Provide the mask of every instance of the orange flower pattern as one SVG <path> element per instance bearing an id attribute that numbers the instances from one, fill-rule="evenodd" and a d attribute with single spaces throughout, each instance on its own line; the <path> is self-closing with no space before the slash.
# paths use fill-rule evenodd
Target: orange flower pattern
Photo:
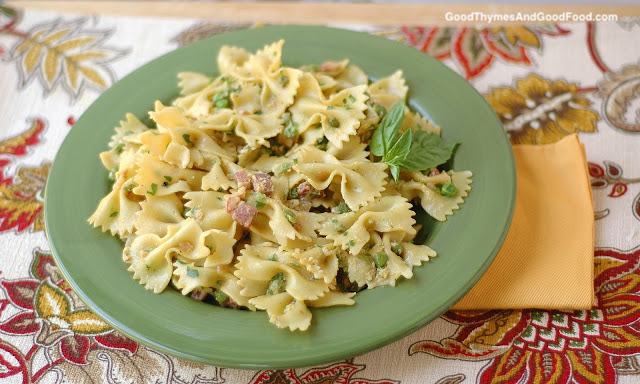
<path id="1" fill-rule="evenodd" d="M 478 378 L 481 383 L 506 384 L 525 382 L 530 383 L 595 383 L 616 382 L 616 366 L 626 358 L 640 354 L 640 248 L 624 253 L 614 249 L 600 249 L 595 252 L 596 277 L 594 281 L 597 301 L 593 309 L 589 311 L 565 311 L 523 310 L 474 312 L 448 312 L 443 318 L 459 327 L 453 336 L 437 341 L 425 340 L 412 344 L 408 354 L 427 353 L 439 357 L 479 361 L 490 360 Z"/>
<path id="2" fill-rule="evenodd" d="M 5 175 L 6 170 L 11 164 L 10 158 L 0 158 L 0 232 L 14 229 L 19 232 L 31 228 L 35 231 L 44 231 L 43 195 L 50 164 L 45 162 L 38 167 L 20 167 L 13 176 Z M 30 127 L 24 132 L 0 142 L 0 155 L 20 156 L 25 154 L 28 148 L 39 143 L 41 135 L 45 128 L 45 122 L 41 119 L 33 119 Z"/>
<path id="3" fill-rule="evenodd" d="M 467 79 L 475 78 L 484 72 L 496 60 L 516 64 L 531 65 L 529 50 L 540 50 L 542 46 L 541 39 L 543 35 L 554 36 L 566 35 L 571 32 L 555 24 L 547 24 L 535 26 L 512 26 L 481 28 L 463 27 L 459 28 L 453 27 L 405 27 L 401 28 L 403 36 L 409 44 L 440 60 L 452 58 L 461 69 Z"/>

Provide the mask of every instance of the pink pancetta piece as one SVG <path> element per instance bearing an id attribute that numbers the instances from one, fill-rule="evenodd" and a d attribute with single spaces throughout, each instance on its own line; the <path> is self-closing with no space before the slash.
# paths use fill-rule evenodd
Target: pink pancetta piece
<path id="1" fill-rule="evenodd" d="M 238 206 L 241 201 L 241 200 L 238 196 L 234 195 L 230 195 L 227 200 L 226 203 L 226 210 L 228 213 L 232 213 Z"/>
<path id="2" fill-rule="evenodd" d="M 232 218 L 237 222 L 246 228 L 250 227 L 254 218 L 257 213 L 257 208 L 251 205 L 247 204 L 243 202 L 239 204 L 236 208 L 231 214 Z"/>
<path id="3" fill-rule="evenodd" d="M 273 187 L 273 182 L 271 178 L 268 174 L 261 172 L 257 172 L 252 175 L 254 190 L 257 192 L 262 193 L 268 196 L 272 194 L 274 186 Z"/>
<path id="4" fill-rule="evenodd" d="M 243 188 L 243 186 L 246 190 L 251 189 L 251 180 L 247 174 L 246 171 L 242 170 L 242 171 L 235 172 L 235 177 L 238 184 L 238 189 Z"/>

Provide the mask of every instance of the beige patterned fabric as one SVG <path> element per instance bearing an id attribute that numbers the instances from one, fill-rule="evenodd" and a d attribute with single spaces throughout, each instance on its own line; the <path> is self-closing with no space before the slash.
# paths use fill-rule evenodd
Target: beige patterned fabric
<path id="1" fill-rule="evenodd" d="M 576 131 L 586 148 L 593 191 L 596 226 L 595 275 L 596 305 L 591 311 L 529 310 L 450 312 L 411 335 L 372 352 L 343 361 L 292 370 L 244 371 L 191 363 L 155 351 L 121 335 L 88 310 L 68 286 L 54 262 L 43 229 L 43 194 L 48 171 L 61 143 L 75 121 L 104 90 L 142 64 L 198 38 L 251 25 L 228 23 L 209 24 L 195 20 L 128 18 L 100 16 L 88 17 L 13 9 L 0 6 L 0 204 L 0 383 L 280 383 L 366 384 L 373 383 L 635 383 L 640 381 L 640 294 L 640 91 L 640 19 L 601 23 L 574 23 L 486 28 L 407 26 L 341 26 L 396 38 L 439 59 L 470 81 L 495 109 L 513 143 L 548 144 Z M 176 218 L 161 214 L 150 218 L 148 240 L 170 235 Z M 140 208 L 161 211 L 180 202 L 159 198 Z M 336 86 L 359 83 L 358 73 L 353 73 Z M 199 87 L 197 78 L 184 78 L 183 88 Z M 188 204 L 207 204 L 200 196 L 194 196 Z M 112 196 L 121 204 L 129 203 L 121 196 Z M 115 224 L 125 232 L 129 222 Z"/>

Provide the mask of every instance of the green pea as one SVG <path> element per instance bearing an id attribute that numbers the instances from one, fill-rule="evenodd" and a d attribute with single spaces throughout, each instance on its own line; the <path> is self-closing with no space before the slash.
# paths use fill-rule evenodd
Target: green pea
<path id="1" fill-rule="evenodd" d="M 227 98 L 227 94 L 224 92 L 219 93 L 215 94 L 213 98 L 212 99 L 213 102 L 215 103 L 223 99 L 225 99 Z"/>
<path id="2" fill-rule="evenodd" d="M 374 263 L 375 264 L 377 268 L 383 268 L 387 265 L 388 258 L 387 254 L 383 252 L 378 252 L 380 253 L 376 253 L 373 257 Z"/>
<path id="3" fill-rule="evenodd" d="M 224 98 L 225 99 L 221 99 L 215 102 L 215 106 L 218 108 L 227 108 L 229 104 L 229 103 L 228 99 Z"/>
<path id="4" fill-rule="evenodd" d="M 214 298 L 218 303 L 222 304 L 228 301 L 229 299 L 228 295 L 223 292 L 219 290 L 216 290 L 213 294 Z"/>
<path id="5" fill-rule="evenodd" d="M 444 196 L 448 197 L 452 197 L 456 196 L 457 192 L 457 188 L 454 184 L 450 183 L 446 183 L 440 188 L 439 193 Z"/>
<path id="6" fill-rule="evenodd" d="M 336 118 L 332 117 L 328 120 L 330 126 L 334 128 L 336 128 L 340 126 L 340 124 Z"/>

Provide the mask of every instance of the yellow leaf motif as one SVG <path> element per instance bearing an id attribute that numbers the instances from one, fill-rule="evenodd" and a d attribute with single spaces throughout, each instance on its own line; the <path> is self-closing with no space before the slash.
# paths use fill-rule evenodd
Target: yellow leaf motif
<path id="1" fill-rule="evenodd" d="M 37 289 L 35 297 L 35 309 L 40 318 L 44 319 L 56 317 L 57 318 L 64 318 L 68 316 L 70 309 L 70 304 L 68 299 L 64 293 L 56 287 L 52 286 L 49 281 L 45 281 Z"/>
<path id="2" fill-rule="evenodd" d="M 108 66 L 110 62 L 122 56 L 126 52 L 106 46 L 102 44 L 112 33 L 111 31 L 95 30 L 86 27 L 87 19 L 67 21 L 59 19 L 47 24 L 37 26 L 28 32 L 23 40 L 18 42 L 12 51 L 12 59 L 18 62 L 18 69 L 21 75 L 21 86 L 25 86 L 35 76 L 45 88 L 46 92 L 52 91 L 59 83 L 73 97 L 77 97 L 86 88 L 92 88 L 100 91 L 105 89 L 115 80 L 113 73 Z"/>
<path id="3" fill-rule="evenodd" d="M 66 73 L 69 83 L 72 89 L 75 91 L 78 89 L 78 70 L 76 65 L 75 65 L 73 60 L 69 58 L 67 58 L 64 62 L 65 73 Z"/>
<path id="4" fill-rule="evenodd" d="M 512 144 L 545 144 L 555 142 L 570 134 L 578 132 L 596 132 L 596 124 L 599 119 L 599 114 L 588 108 L 592 102 L 582 97 L 578 96 L 579 88 L 576 84 L 569 84 L 561 80 L 555 81 L 544 79 L 532 73 L 526 78 L 517 80 L 515 88 L 495 88 L 485 97 L 500 119 L 509 134 Z"/>
<path id="5" fill-rule="evenodd" d="M 75 333 L 89 335 L 94 335 L 104 333 L 111 330 L 111 327 L 92 312 L 86 309 L 81 309 L 68 315 L 65 319 L 70 325 L 70 329 Z"/>
<path id="6" fill-rule="evenodd" d="M 86 78 L 103 88 L 107 88 L 107 85 L 103 78 L 102 78 L 98 72 L 91 68 L 83 66 L 78 67 L 82 73 L 86 76 Z"/>
<path id="7" fill-rule="evenodd" d="M 45 38 L 43 41 L 44 44 L 49 44 L 62 37 L 68 34 L 71 30 L 71 28 L 63 28 L 63 29 L 56 31 Z"/>
<path id="8" fill-rule="evenodd" d="M 87 38 L 82 38 L 72 39 L 64 42 L 56 46 L 55 48 L 60 51 L 65 51 L 84 46 L 89 44 L 95 41 L 97 39 L 94 37 L 89 37 Z"/>
<path id="9" fill-rule="evenodd" d="M 48 50 L 46 55 L 44 69 L 47 82 L 50 83 L 53 81 L 58 71 L 58 58 L 59 56 L 56 50 Z"/>
<path id="10" fill-rule="evenodd" d="M 31 48 L 26 52 L 24 59 L 24 63 L 25 69 L 27 76 L 33 71 L 38 64 L 40 60 L 42 51 L 42 46 L 38 44 L 33 44 Z"/>

